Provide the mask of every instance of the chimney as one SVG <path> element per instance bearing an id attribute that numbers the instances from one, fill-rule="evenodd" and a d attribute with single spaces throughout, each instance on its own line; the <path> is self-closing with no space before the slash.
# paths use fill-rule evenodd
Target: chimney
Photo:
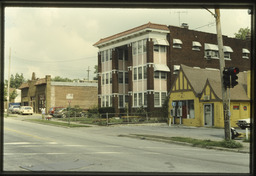
<path id="1" fill-rule="evenodd" d="M 32 75 L 32 80 L 36 80 L 35 72 L 33 72 Z"/>

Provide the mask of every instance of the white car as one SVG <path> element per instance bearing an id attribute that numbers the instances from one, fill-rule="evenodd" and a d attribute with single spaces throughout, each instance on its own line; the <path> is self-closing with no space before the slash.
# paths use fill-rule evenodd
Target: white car
<path id="1" fill-rule="evenodd" d="M 238 120 L 236 124 L 242 129 L 250 128 L 251 125 L 250 118 L 246 118 L 248 119 L 242 119 Z"/>
<path id="2" fill-rule="evenodd" d="M 33 108 L 30 106 L 21 106 L 19 112 L 19 113 L 23 115 L 24 114 L 28 114 L 32 115 L 33 113 Z"/>

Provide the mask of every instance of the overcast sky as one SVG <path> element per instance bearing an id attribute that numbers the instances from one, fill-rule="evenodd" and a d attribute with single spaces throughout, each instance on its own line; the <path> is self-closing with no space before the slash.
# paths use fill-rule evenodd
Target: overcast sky
<path id="1" fill-rule="evenodd" d="M 46 75 L 66 77 L 73 79 L 77 78 L 82 79 L 87 78 L 87 69 L 90 68 L 90 80 L 92 80 L 95 65 L 97 65 L 97 55 L 98 49 L 92 45 L 101 39 L 150 22 L 160 24 L 178 26 L 182 23 L 188 23 L 190 29 L 213 33 L 216 33 L 215 18 L 206 9 L 114 9 L 80 8 L 12 8 L 10 7 L 5 9 L 5 80 L 7 78 L 10 48 L 11 48 L 11 74 L 22 73 L 26 79 L 31 79 L 32 72 L 36 72 L 36 77 L 42 78 Z M 251 17 L 248 13 L 248 9 L 240 10 L 231 9 L 229 10 L 220 10 L 221 16 L 221 20 L 222 34 L 233 38 L 235 33 L 241 28 L 251 27 Z M 215 10 L 209 9 L 213 12 Z"/>

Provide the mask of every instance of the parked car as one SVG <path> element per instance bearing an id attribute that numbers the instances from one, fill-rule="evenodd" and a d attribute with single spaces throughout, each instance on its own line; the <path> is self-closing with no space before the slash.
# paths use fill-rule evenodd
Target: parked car
<path id="1" fill-rule="evenodd" d="M 18 105 L 13 105 L 9 107 L 9 113 L 18 113 L 20 108 L 20 106 Z"/>
<path id="2" fill-rule="evenodd" d="M 246 118 L 248 119 L 242 119 L 238 120 L 236 124 L 242 129 L 250 128 L 251 125 L 250 118 Z"/>
<path id="3" fill-rule="evenodd" d="M 19 111 L 20 112 L 18 113 L 23 115 L 24 114 L 28 114 L 32 115 L 33 113 L 33 108 L 30 106 L 21 106 Z"/>
<path id="4" fill-rule="evenodd" d="M 55 111 L 65 108 L 63 107 L 51 107 L 48 112 L 49 115 L 53 115 Z"/>
<path id="5" fill-rule="evenodd" d="M 54 112 L 53 117 L 61 118 L 65 118 L 70 116 L 71 117 L 84 117 L 84 113 L 82 109 L 80 108 L 64 108 L 60 109 Z"/>
<path id="6" fill-rule="evenodd" d="M 19 105 L 14 105 L 11 112 L 14 113 L 19 113 L 20 107 Z"/>

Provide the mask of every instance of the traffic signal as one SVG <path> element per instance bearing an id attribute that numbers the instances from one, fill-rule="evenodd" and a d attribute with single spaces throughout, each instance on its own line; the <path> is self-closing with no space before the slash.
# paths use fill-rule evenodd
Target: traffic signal
<path id="1" fill-rule="evenodd" d="M 227 67 L 229 68 L 224 68 L 223 73 L 223 82 L 225 89 L 228 88 L 232 88 L 238 84 L 238 80 L 237 82 L 238 77 L 237 74 L 239 73 L 239 69 L 235 67 Z"/>
<path id="2" fill-rule="evenodd" d="M 231 67 L 230 69 L 231 81 L 231 86 L 232 88 L 238 84 L 238 80 L 237 82 L 238 77 L 237 74 L 239 73 L 239 69 L 235 67 Z"/>
<path id="3" fill-rule="evenodd" d="M 229 68 L 224 68 L 223 73 L 223 82 L 225 89 L 228 88 L 230 88 L 230 75 Z"/>

